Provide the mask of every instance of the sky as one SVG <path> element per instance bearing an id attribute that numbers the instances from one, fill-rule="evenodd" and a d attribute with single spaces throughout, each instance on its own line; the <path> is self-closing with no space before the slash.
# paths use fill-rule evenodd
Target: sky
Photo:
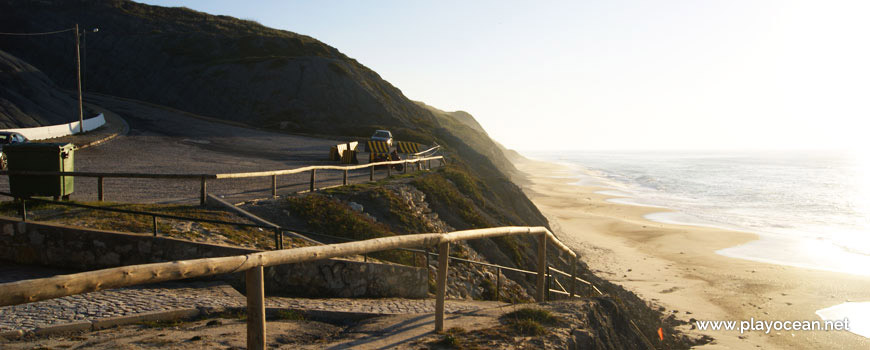
<path id="1" fill-rule="evenodd" d="M 210 0 L 188 1 L 152 0 L 141 2 L 164 6 L 183 6 L 205 12 L 255 20 L 265 25 L 315 37 L 379 73 L 409 98 L 449 111 L 462 110 L 471 113 L 495 139 L 510 148 L 521 150 L 770 150 L 839 149 L 870 150 L 870 43 L 870 1 L 732 0 L 636 1 L 366 1 Z"/>

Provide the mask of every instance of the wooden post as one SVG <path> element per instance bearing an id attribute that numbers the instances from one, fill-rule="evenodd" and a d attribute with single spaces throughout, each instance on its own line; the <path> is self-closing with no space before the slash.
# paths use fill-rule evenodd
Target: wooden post
<path id="1" fill-rule="evenodd" d="M 406 160 L 403 164 L 403 174 L 406 174 L 407 172 L 408 166 L 409 168 L 409 164 Z"/>
<path id="2" fill-rule="evenodd" d="M 278 250 L 283 249 L 283 243 L 281 237 L 280 238 L 281 234 L 280 228 L 276 227 L 274 230 L 275 244 L 275 249 Z"/>
<path id="3" fill-rule="evenodd" d="M 429 249 L 427 246 L 425 249 L 424 247 L 426 258 L 426 263 L 425 267 L 427 272 L 427 284 L 431 277 L 430 266 L 430 254 Z"/>
<path id="4" fill-rule="evenodd" d="M 551 294 L 550 289 L 551 291 L 552 274 L 551 274 L 549 265 L 547 265 L 546 272 L 547 276 L 546 280 L 546 284 L 545 291 L 546 289 L 545 297 L 546 295 L 546 300 L 551 300 Z"/>
<path id="5" fill-rule="evenodd" d="M 370 166 L 370 181 L 374 181 L 375 167 L 376 166 Z"/>
<path id="6" fill-rule="evenodd" d="M 343 185 L 348 185 L 348 170 L 344 170 L 343 179 Z"/>
<path id="7" fill-rule="evenodd" d="M 546 234 L 540 234 L 538 239 L 537 266 L 537 286 L 536 301 L 543 302 L 545 295 L 545 285 L 547 262 L 546 250 L 547 242 L 547 238 Z"/>
<path id="8" fill-rule="evenodd" d="M 500 297 L 501 279 L 501 267 L 497 267 L 497 271 L 496 290 L 496 300 L 497 302 L 500 301 Z"/>
<path id="9" fill-rule="evenodd" d="M 98 201 L 103 201 L 104 199 L 104 192 L 103 188 L 104 182 L 104 178 L 102 177 L 98 177 L 97 187 L 98 189 Z"/>
<path id="10" fill-rule="evenodd" d="M 22 217 L 22 221 L 26 222 L 27 220 L 26 201 L 24 198 L 20 198 L 21 203 L 20 208 L 21 215 Z"/>
<path id="11" fill-rule="evenodd" d="M 158 231 L 157 221 L 157 217 L 156 216 L 152 216 L 153 232 L 153 236 L 156 237 L 157 237 Z"/>
<path id="12" fill-rule="evenodd" d="M 79 26 L 76 22 L 75 27 L 75 38 L 76 60 L 77 87 L 78 94 L 79 124 L 79 133 L 83 133 L 83 108 L 82 95 L 81 72 L 80 50 L 79 37 Z"/>
<path id="13" fill-rule="evenodd" d="M 436 294 L 435 317 L 435 331 L 440 332 L 444 330 L 444 317 L 445 305 L 446 287 L 449 256 L 449 242 L 445 242 L 438 245 L 439 250 L 438 263 L 438 267 L 436 279 Z"/>
<path id="14" fill-rule="evenodd" d="M 201 206 L 205 206 L 207 197 L 207 184 L 206 179 L 205 177 L 201 177 L 201 187 L 200 200 L 200 204 Z"/>
<path id="15" fill-rule="evenodd" d="M 273 198 L 277 198 L 277 175 L 272 175 L 272 196 Z"/>
<path id="16" fill-rule="evenodd" d="M 387 167 L 387 177 L 390 177 L 391 175 L 391 170 L 393 165 L 392 164 L 388 164 Z"/>
<path id="17" fill-rule="evenodd" d="M 259 350 L 266 349 L 266 327 L 263 276 L 263 266 L 257 266 L 246 271 L 245 277 L 247 297 L 247 350 Z"/>
<path id="18" fill-rule="evenodd" d="M 316 174 L 316 169 L 312 169 L 311 171 L 310 180 L 310 187 L 309 191 L 312 192 L 314 192 L 315 188 Z"/>
<path id="19" fill-rule="evenodd" d="M 576 260 L 572 260 L 571 269 L 571 276 L 570 293 L 570 297 L 574 297 L 575 295 L 576 279 L 576 270 L 577 264 Z"/>

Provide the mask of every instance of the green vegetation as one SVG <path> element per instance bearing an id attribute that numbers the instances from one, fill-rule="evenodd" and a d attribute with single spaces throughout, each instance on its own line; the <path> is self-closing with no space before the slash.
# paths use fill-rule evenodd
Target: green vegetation
<path id="1" fill-rule="evenodd" d="M 153 232 L 153 218 L 149 215 L 128 214 L 30 201 L 27 204 L 28 220 L 44 221 L 95 229 L 148 234 Z M 255 228 L 181 220 L 157 218 L 158 235 L 197 241 L 208 241 L 252 247 L 262 249 L 270 249 L 274 247 L 274 237 L 272 233 Z M 193 205 L 169 204 L 123 204 L 107 202 L 72 202 L 99 207 L 148 212 L 199 219 L 249 223 L 249 221 L 222 210 L 204 208 Z M 19 204 L 14 202 L 2 202 L 0 206 L 0 214 L 9 216 L 18 217 Z M 308 245 L 305 241 L 285 236 L 285 244 L 289 246 L 303 246 Z"/>
<path id="2" fill-rule="evenodd" d="M 482 297 L 484 300 L 488 300 L 493 301 L 497 300 L 498 293 L 497 286 L 491 280 L 487 279 L 483 279 L 481 283 L 481 287 L 483 288 Z"/>
<path id="3" fill-rule="evenodd" d="M 472 199 L 477 205 L 484 205 L 484 200 L 480 190 L 481 187 L 485 187 L 485 184 L 476 181 L 465 171 L 460 169 L 456 166 L 443 168 L 443 175 L 453 183 L 459 191 Z"/>
<path id="4" fill-rule="evenodd" d="M 280 320 L 303 321 L 306 319 L 304 315 L 297 311 L 293 310 L 282 310 L 277 311 L 274 316 L 274 319 Z"/>
<path id="5" fill-rule="evenodd" d="M 211 317 L 224 319 L 247 320 L 247 314 L 245 309 L 240 308 L 238 309 L 229 309 L 209 316 Z"/>
<path id="6" fill-rule="evenodd" d="M 434 345 L 451 349 L 466 349 L 465 343 L 462 336 L 466 333 L 466 329 L 459 327 L 452 327 L 444 332 L 445 334 L 443 338 L 432 345 Z"/>
<path id="7" fill-rule="evenodd" d="M 515 331 L 520 334 L 528 336 L 539 336 L 544 335 L 548 332 L 545 326 L 554 326 L 559 323 L 559 319 L 548 310 L 537 308 L 521 308 L 503 316 L 503 320 Z"/>
<path id="8" fill-rule="evenodd" d="M 179 319 L 173 319 L 171 320 L 165 320 L 145 321 L 141 322 L 141 325 L 147 328 L 162 328 L 179 327 L 185 323 Z"/>
<path id="9" fill-rule="evenodd" d="M 339 187 L 323 191 L 324 194 L 333 195 L 342 199 L 363 204 L 367 210 L 378 216 L 380 220 L 389 225 L 393 231 L 402 234 L 427 233 L 431 231 L 426 222 L 420 219 L 403 200 L 395 193 L 381 186 L 385 179 L 378 182 Z M 413 177 L 413 174 L 406 174 L 401 177 Z"/>
<path id="10" fill-rule="evenodd" d="M 292 196 L 287 198 L 287 204 L 290 210 L 306 220 L 310 229 L 320 233 L 346 238 L 352 240 L 361 240 L 384 237 L 396 236 L 386 225 L 376 222 L 362 214 L 352 210 L 347 205 L 336 199 L 317 194 L 310 194 L 302 196 Z M 415 256 L 410 252 L 395 250 L 372 253 L 371 257 L 407 265 L 413 265 Z"/>
<path id="11" fill-rule="evenodd" d="M 466 228 L 481 228 L 494 226 L 489 223 L 484 217 L 482 217 L 472 202 L 465 197 L 458 189 L 443 176 L 443 170 L 439 169 L 439 171 L 417 177 L 411 182 L 414 186 L 426 194 L 430 201 L 445 208 L 450 208 L 450 210 L 456 212 L 460 217 L 465 225 L 458 225 L 455 222 L 450 224 L 459 228 L 463 226 Z"/>
<path id="12" fill-rule="evenodd" d="M 517 320 L 510 323 L 513 330 L 519 334 L 527 336 L 541 336 L 547 334 L 547 330 L 540 323 L 533 320 L 521 319 L 522 320 Z"/>

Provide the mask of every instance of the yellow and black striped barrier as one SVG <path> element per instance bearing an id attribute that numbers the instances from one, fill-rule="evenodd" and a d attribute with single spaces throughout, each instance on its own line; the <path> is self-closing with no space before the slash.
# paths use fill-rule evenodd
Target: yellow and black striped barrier
<path id="1" fill-rule="evenodd" d="M 356 149 L 358 142 L 354 141 L 343 144 L 340 144 L 335 146 L 331 146 L 330 149 L 329 159 L 333 161 L 340 161 L 344 164 L 357 164 L 356 157 Z"/>
<path id="2" fill-rule="evenodd" d="M 414 142 L 396 141 L 396 146 L 398 154 L 399 153 L 407 154 L 411 154 L 418 153 L 420 148 L 420 145 Z"/>
<path id="3" fill-rule="evenodd" d="M 366 142 L 366 152 L 375 153 L 383 153 L 390 154 L 390 147 L 386 141 L 370 141 L 372 140 Z"/>

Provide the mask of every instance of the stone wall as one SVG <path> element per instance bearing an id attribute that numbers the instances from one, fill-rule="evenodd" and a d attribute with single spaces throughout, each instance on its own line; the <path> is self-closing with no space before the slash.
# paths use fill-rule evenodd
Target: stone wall
<path id="1" fill-rule="evenodd" d="M 128 265 L 234 255 L 249 254 L 259 250 L 193 242 L 165 237 L 97 230 L 46 223 L 22 222 L 18 219 L 0 216 L 0 259 L 23 264 L 34 264 L 83 271 Z M 269 267 L 265 271 L 267 293 L 300 296 L 323 297 L 385 297 L 424 298 L 428 295 L 427 273 L 425 269 L 393 264 L 369 263 L 339 259 L 327 259 L 318 261 Z M 237 286 L 243 286 L 243 273 L 221 275 L 214 278 L 228 281 Z"/>

